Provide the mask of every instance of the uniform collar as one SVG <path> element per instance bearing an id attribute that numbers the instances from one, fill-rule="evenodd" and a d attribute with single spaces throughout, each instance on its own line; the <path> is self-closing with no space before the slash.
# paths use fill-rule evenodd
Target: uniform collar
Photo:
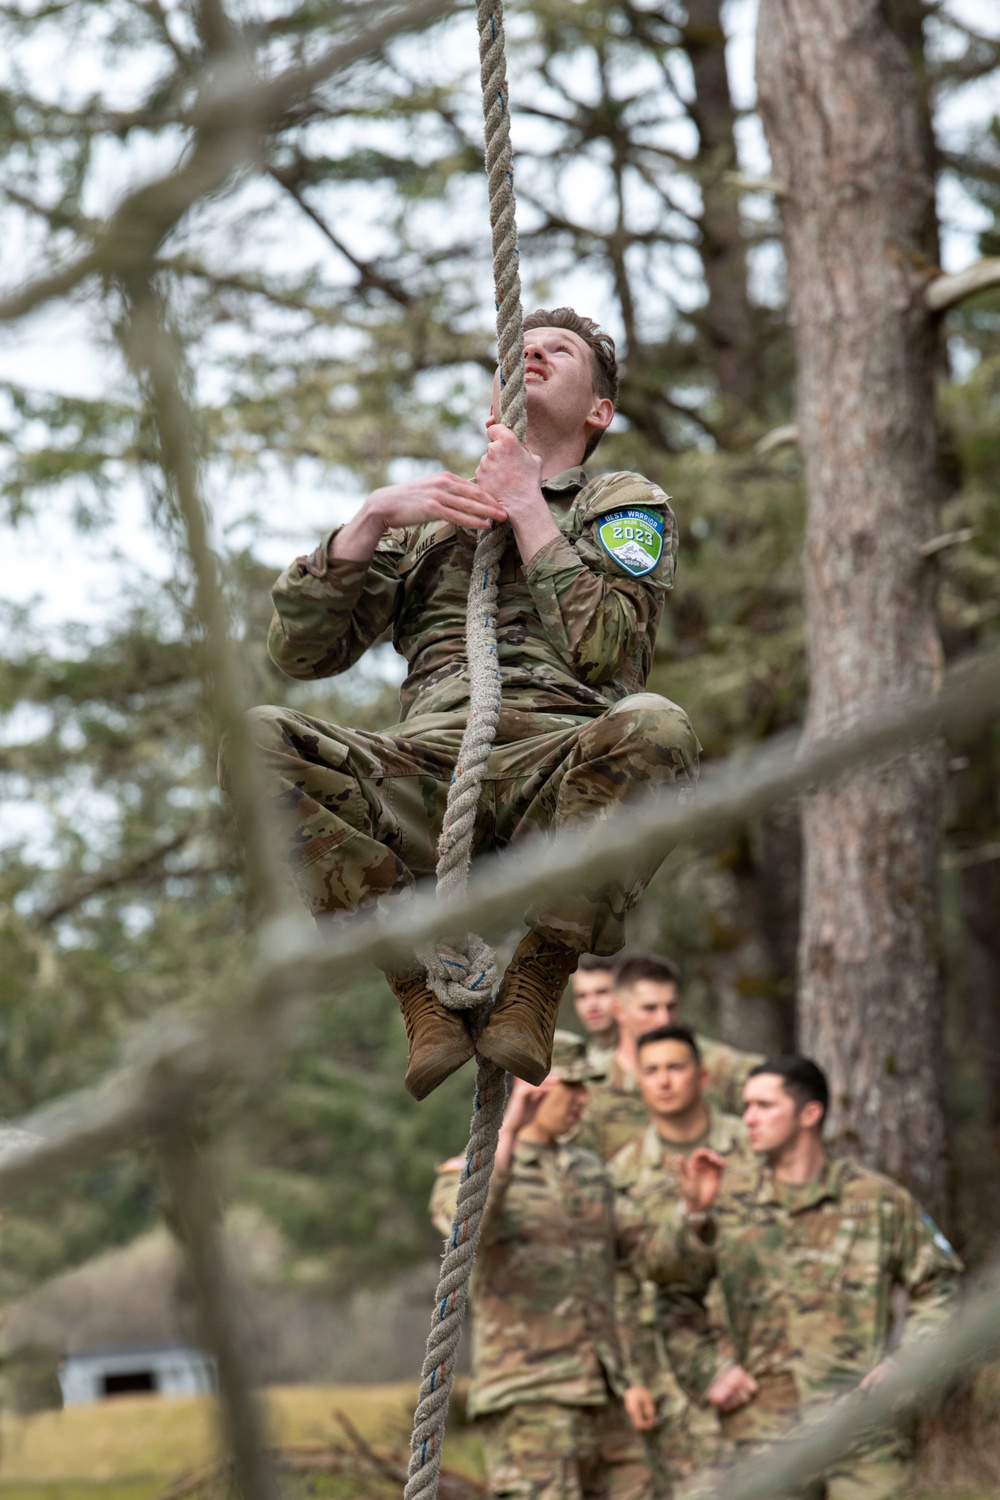
<path id="1" fill-rule="evenodd" d="M 552 1159 L 558 1156 L 560 1148 L 557 1143 L 550 1146 L 538 1142 L 524 1141 L 519 1138 L 515 1142 L 513 1153 L 515 1158 L 527 1164 L 536 1164 L 543 1160 Z"/>
<path id="2" fill-rule="evenodd" d="M 589 481 L 587 476 L 582 466 L 577 466 L 563 471 L 543 481 L 541 486 L 543 493 L 552 492 L 558 494 L 566 494 L 582 490 Z"/>
<path id="3" fill-rule="evenodd" d="M 715 1109 L 711 1104 L 706 1104 L 708 1115 L 708 1126 L 701 1141 L 702 1145 L 723 1155 L 729 1155 L 739 1143 L 739 1121 Z M 654 1123 L 648 1127 L 643 1137 L 642 1150 L 644 1163 L 659 1166 L 665 1156 L 675 1150 L 675 1144 L 664 1140 L 657 1131 Z"/>
<path id="4" fill-rule="evenodd" d="M 791 1188 L 776 1182 L 770 1169 L 762 1166 L 756 1197 L 759 1204 L 774 1204 L 784 1208 L 790 1213 L 798 1213 L 815 1207 L 823 1201 L 839 1201 L 841 1194 L 845 1163 L 832 1161 L 827 1158 L 818 1177 L 799 1188 Z"/>

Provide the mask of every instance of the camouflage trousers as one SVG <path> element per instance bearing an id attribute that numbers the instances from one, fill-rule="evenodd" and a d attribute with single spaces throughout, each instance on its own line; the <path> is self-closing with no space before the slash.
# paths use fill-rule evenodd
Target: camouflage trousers
<path id="1" fill-rule="evenodd" d="M 620 1402 L 613 1400 L 601 1406 L 568 1406 L 553 1402 L 521 1403 L 477 1420 L 484 1441 L 488 1496 L 513 1500 L 652 1500 L 653 1486 L 642 1443 L 629 1422 Z"/>
<path id="2" fill-rule="evenodd" d="M 657 1500 L 662 1496 L 673 1497 L 694 1474 L 713 1468 L 724 1454 L 724 1444 L 715 1411 L 694 1402 L 673 1400 L 666 1403 L 658 1402 L 658 1425 L 646 1435 L 651 1452 L 651 1464 L 657 1483 Z"/>
<path id="3" fill-rule="evenodd" d="M 438 836 L 464 724 L 463 715 L 430 714 L 406 722 L 385 733 L 340 728 L 280 707 L 252 709 L 248 719 L 276 795 L 278 812 L 287 830 L 287 851 L 294 878 L 311 911 L 316 915 L 353 910 L 383 895 L 405 891 L 434 872 Z M 556 831 L 579 819 L 598 816 L 638 792 L 660 787 L 678 792 L 695 784 L 699 745 L 685 713 L 667 699 L 651 694 L 629 696 L 597 719 L 504 709 L 479 804 L 475 829 L 474 856 L 496 851 L 539 831 Z M 578 951 L 612 955 L 623 945 L 625 915 L 636 903 L 658 863 L 639 852 L 628 874 L 548 896 L 526 915 L 532 928 Z"/>

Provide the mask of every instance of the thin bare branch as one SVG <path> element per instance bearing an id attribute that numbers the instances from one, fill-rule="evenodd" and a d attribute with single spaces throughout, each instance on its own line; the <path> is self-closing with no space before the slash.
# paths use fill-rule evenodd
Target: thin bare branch
<path id="1" fill-rule="evenodd" d="M 42 909 L 35 915 L 34 924 L 39 927 L 47 926 L 59 920 L 91 898 L 105 891 L 143 880 L 167 858 L 179 849 L 192 837 L 195 830 L 189 828 L 124 865 L 117 865 L 100 872 L 83 885 Z"/>
<path id="2" fill-rule="evenodd" d="M 793 423 L 776 427 L 762 437 L 754 446 L 755 455 L 764 456 L 783 447 L 797 445 L 799 441 L 799 430 L 797 424 Z"/>
<path id="3" fill-rule="evenodd" d="M 925 303 L 931 311 L 939 313 L 944 312 L 977 293 L 1000 285 L 1000 256 L 982 260 L 960 272 L 938 276 L 928 284 L 925 293 Z"/>
<path id="4" fill-rule="evenodd" d="M 921 556 L 928 558 L 939 554 L 956 546 L 964 544 L 974 539 L 978 533 L 975 527 L 968 526 L 936 536 L 921 544 L 918 549 Z"/>
<path id="5" fill-rule="evenodd" d="M 147 267 L 164 240 L 196 201 L 224 188 L 238 168 L 261 161 L 266 134 L 280 125 L 290 110 L 306 102 L 315 88 L 358 63 L 372 58 L 401 33 L 422 29 L 448 14 L 458 0 L 418 0 L 385 16 L 384 8 L 374 3 L 364 12 L 373 22 L 351 40 L 334 45 L 313 63 L 290 69 L 264 83 L 255 78 L 251 60 L 231 56 L 225 67 L 215 63 L 187 120 L 195 129 L 195 142 L 184 164 L 125 197 L 88 252 L 0 301 L 0 322 L 16 320 L 54 298 L 66 295 L 91 275 L 130 278 Z"/>
<path id="6" fill-rule="evenodd" d="M 358 273 L 361 286 L 380 291 L 401 307 L 412 308 L 415 300 L 404 288 L 382 275 L 371 263 L 358 258 L 334 232 L 323 217 L 306 199 L 292 169 L 280 169 L 272 166 L 267 169 L 271 177 L 291 196 L 302 212 L 307 215 L 331 244 Z"/>

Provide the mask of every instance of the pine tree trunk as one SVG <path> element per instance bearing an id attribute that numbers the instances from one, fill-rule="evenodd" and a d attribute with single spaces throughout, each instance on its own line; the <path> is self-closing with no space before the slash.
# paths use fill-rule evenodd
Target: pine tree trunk
<path id="1" fill-rule="evenodd" d="M 922 304 L 921 254 L 931 187 L 913 82 L 904 50 L 886 25 L 879 0 L 762 0 L 756 49 L 760 102 L 776 177 L 788 185 L 781 209 L 798 371 L 798 419 L 808 487 L 805 575 L 811 694 L 806 729 L 808 742 L 848 730 L 854 720 L 906 692 L 930 690 L 940 665 L 932 573 L 918 550 L 935 530 L 934 330 Z M 942 789 L 941 755 L 932 748 L 855 776 L 808 799 L 803 812 L 804 866 L 800 950 L 800 1047 L 829 1070 L 832 1096 L 831 1133 L 852 1151 L 907 1183 L 933 1211 L 941 1213 L 946 1201 L 945 1131 L 940 1091 L 939 918 L 938 872 Z"/>
<path id="2" fill-rule="evenodd" d="M 686 22 L 682 29 L 682 45 L 692 68 L 694 95 L 688 108 L 699 135 L 699 147 L 694 166 L 702 196 L 700 255 L 706 280 L 707 300 L 702 321 L 711 346 L 720 394 L 738 408 L 751 409 L 757 398 L 757 345 L 747 286 L 747 268 L 738 194 L 725 175 L 738 166 L 735 138 L 735 115 L 728 80 L 720 0 L 688 0 Z"/>

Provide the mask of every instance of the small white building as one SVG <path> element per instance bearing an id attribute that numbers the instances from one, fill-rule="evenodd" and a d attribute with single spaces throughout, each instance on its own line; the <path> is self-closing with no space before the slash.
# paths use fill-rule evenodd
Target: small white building
<path id="1" fill-rule="evenodd" d="M 216 1369 L 213 1357 L 199 1350 L 177 1344 L 167 1344 L 82 1351 L 67 1356 L 58 1371 L 64 1406 L 93 1403 L 120 1395 L 146 1393 L 167 1396 L 187 1396 L 214 1392 L 217 1387 Z"/>

